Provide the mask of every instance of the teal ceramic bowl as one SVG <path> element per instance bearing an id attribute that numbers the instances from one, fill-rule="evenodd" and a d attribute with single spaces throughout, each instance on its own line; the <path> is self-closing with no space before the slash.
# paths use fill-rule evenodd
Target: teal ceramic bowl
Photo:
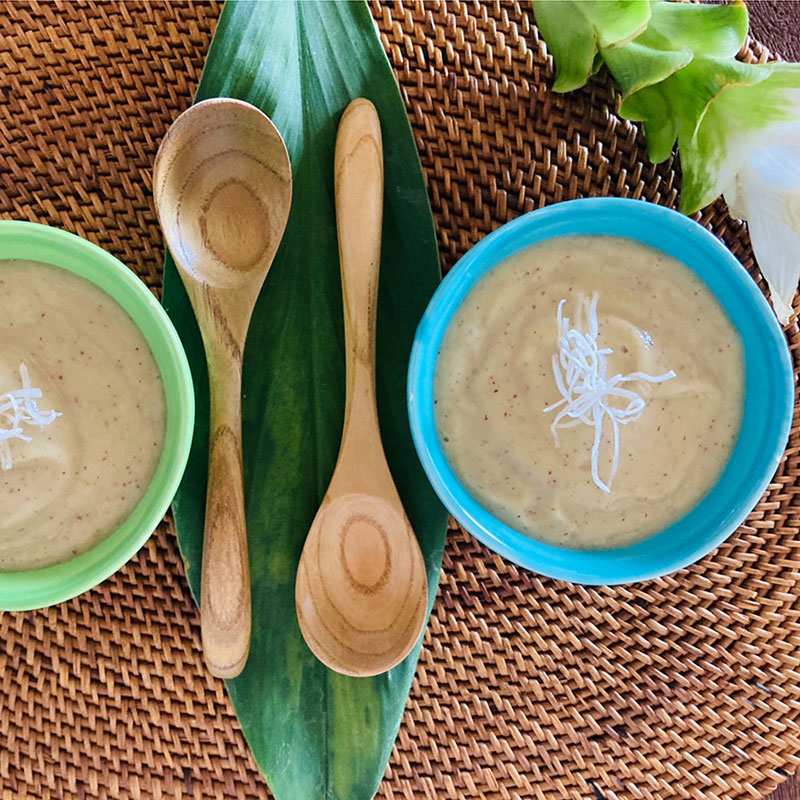
<path id="1" fill-rule="evenodd" d="M 418 327 L 411 355 L 408 380 L 408 405 L 413 438 L 424 468 L 437 494 L 459 523 L 492 550 L 526 568 L 551 577 L 592 585 L 622 584 L 662 576 L 699 560 L 727 538 L 743 521 L 761 497 L 775 473 L 787 441 L 793 409 L 794 384 L 792 366 L 785 338 L 767 301 L 741 264 L 717 238 L 691 219 L 669 209 L 641 201 L 613 198 L 595 198 L 561 203 L 525 215 L 495 231 L 470 250 L 447 275 L 432 299 Z M 579 551 L 545 545 L 515 530 L 491 515 L 464 487 L 448 463 L 437 435 L 434 417 L 433 375 L 438 352 L 450 321 L 469 292 L 486 273 L 517 250 L 553 237 L 576 234 L 607 234 L 637 240 L 682 261 L 702 279 L 719 301 L 743 339 L 745 366 L 745 396 L 741 428 L 731 456 L 720 478 L 701 502 L 670 527 L 633 546 L 610 550 Z"/>
<path id="2" fill-rule="evenodd" d="M 71 598 L 100 583 L 127 562 L 148 539 L 169 507 L 183 473 L 190 449 L 194 420 L 194 395 L 190 369 L 179 338 L 171 322 L 150 290 L 122 263 L 99 247 L 70 233 L 42 225 L 19 221 L 0 221 L 0 259 L 24 259 L 47 263 L 74 273 L 97 285 L 119 304 L 133 320 L 150 346 L 160 371 L 166 396 L 167 420 L 164 447 L 155 474 L 143 498 L 120 527 L 92 549 L 68 561 L 47 568 L 28 571 L 0 572 L 0 610 L 29 610 L 54 604 Z"/>

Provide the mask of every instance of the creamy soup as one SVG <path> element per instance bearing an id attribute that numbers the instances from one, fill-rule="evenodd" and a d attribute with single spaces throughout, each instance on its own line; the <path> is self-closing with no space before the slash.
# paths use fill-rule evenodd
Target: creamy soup
<path id="1" fill-rule="evenodd" d="M 674 522 L 706 495 L 723 469 L 737 437 L 743 402 L 743 354 L 740 336 L 711 292 L 685 265 L 656 250 L 626 239 L 602 236 L 570 236 L 549 240 L 518 252 L 484 277 L 467 297 L 449 326 L 437 362 L 435 378 L 435 416 L 442 447 L 456 474 L 487 509 L 510 526 L 544 542 L 579 549 L 613 548 L 633 544 Z"/>
<path id="2" fill-rule="evenodd" d="M 143 495 L 156 468 L 163 446 L 166 413 L 163 386 L 153 355 L 139 330 L 119 305 L 90 282 L 56 267 L 39 263 L 7 260 L 0 262 L 0 294 L 3 311 L 0 318 L 0 406 L 11 394 L 22 397 L 25 382 L 42 393 L 34 402 L 42 414 L 58 413 L 44 419 L 47 424 L 32 424 L 34 417 L 22 415 L 18 428 L 29 439 L 5 438 L 0 456 L 0 572 L 33 569 L 59 563 L 85 551 L 106 537 L 130 514 Z M 8 430 L 12 422 L 8 412 L 0 418 L 0 428 Z"/>

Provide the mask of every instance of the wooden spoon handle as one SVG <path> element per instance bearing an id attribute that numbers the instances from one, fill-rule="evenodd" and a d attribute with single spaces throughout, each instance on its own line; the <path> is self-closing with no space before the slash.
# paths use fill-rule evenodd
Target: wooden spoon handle
<path id="1" fill-rule="evenodd" d="M 375 397 L 375 380 L 374 376 L 376 321 L 383 210 L 383 163 L 380 121 L 371 101 L 361 98 L 351 102 L 343 114 L 337 134 L 334 169 L 336 211 L 344 310 L 347 390 L 342 452 L 351 447 L 363 453 L 377 450 L 382 455 Z"/>
<path id="2" fill-rule="evenodd" d="M 232 678 L 241 672 L 249 654 L 251 623 L 250 576 L 245 515 L 241 445 L 241 365 L 230 365 L 223 378 L 210 360 L 211 420 L 210 451 L 201 582 L 201 631 L 205 658 L 211 672 L 217 677 Z"/>

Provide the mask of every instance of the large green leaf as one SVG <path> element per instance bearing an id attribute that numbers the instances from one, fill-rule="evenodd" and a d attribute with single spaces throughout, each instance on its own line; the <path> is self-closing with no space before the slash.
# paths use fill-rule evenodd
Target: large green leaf
<path id="1" fill-rule="evenodd" d="M 343 322 L 333 199 L 333 154 L 337 120 L 352 97 L 365 96 L 373 101 L 381 117 L 384 137 L 386 194 L 378 318 L 378 385 L 379 411 L 386 452 L 398 489 L 425 556 L 432 604 L 438 582 L 447 518 L 426 480 L 412 446 L 405 405 L 406 366 L 416 325 L 439 279 L 437 245 L 422 172 L 403 102 L 365 3 L 267 2 L 225 4 L 196 99 L 233 95 L 263 108 L 284 136 L 292 161 L 295 188 L 289 226 L 253 316 L 245 355 L 243 417 L 245 477 L 253 598 L 253 639 L 247 669 L 227 685 L 246 737 L 277 799 L 371 798 L 380 782 L 397 732 L 419 654 L 419 645 L 401 665 L 384 675 L 369 679 L 348 678 L 333 673 L 316 661 L 301 637 L 294 609 L 295 572 L 304 540 L 332 472 L 341 435 L 344 401 Z M 198 597 L 207 457 L 207 379 L 201 341 L 185 293 L 171 261 L 166 259 L 164 303 L 181 334 L 191 362 L 197 393 L 198 423 L 188 471 L 173 505 L 178 536 L 193 593 Z"/>

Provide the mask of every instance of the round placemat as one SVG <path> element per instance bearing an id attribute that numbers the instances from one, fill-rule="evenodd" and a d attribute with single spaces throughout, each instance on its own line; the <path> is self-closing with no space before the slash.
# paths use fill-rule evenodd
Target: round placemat
<path id="1" fill-rule="evenodd" d="M 739 531 L 703 561 L 672 576 L 629 587 L 587 588 L 546 579 L 507 563 L 456 528 L 450 532 L 440 587 L 403 723 L 379 798 L 660 798 L 761 798 L 800 763 L 800 541 L 798 427 L 795 421 L 786 455 L 769 490 Z M 166 522 L 129 566 L 90 593 L 45 611 L 0 615 L 0 797 L 10 798 L 268 798 L 223 689 L 202 667 L 197 614 L 188 591 L 171 523 Z M 192 100 L 220 7 L 203 3 L 62 3 L 0 5 L 0 216 L 61 226 L 96 242 L 121 259 L 158 292 L 163 245 L 150 195 L 152 161 L 167 126 Z M 552 93 L 553 67 L 535 27 L 528 2 L 372 3 L 382 40 L 399 80 L 425 168 L 445 269 L 482 236 L 523 211 L 577 196 L 620 195 L 676 206 L 679 178 L 674 161 L 650 165 L 639 129 L 615 115 L 616 96 L 603 76 L 568 97 Z M 719 201 L 700 216 L 759 280 L 746 232 Z M 800 333 L 795 323 L 786 332 L 796 362 Z M 765 59 L 769 53 L 753 42 L 747 57 Z"/>

